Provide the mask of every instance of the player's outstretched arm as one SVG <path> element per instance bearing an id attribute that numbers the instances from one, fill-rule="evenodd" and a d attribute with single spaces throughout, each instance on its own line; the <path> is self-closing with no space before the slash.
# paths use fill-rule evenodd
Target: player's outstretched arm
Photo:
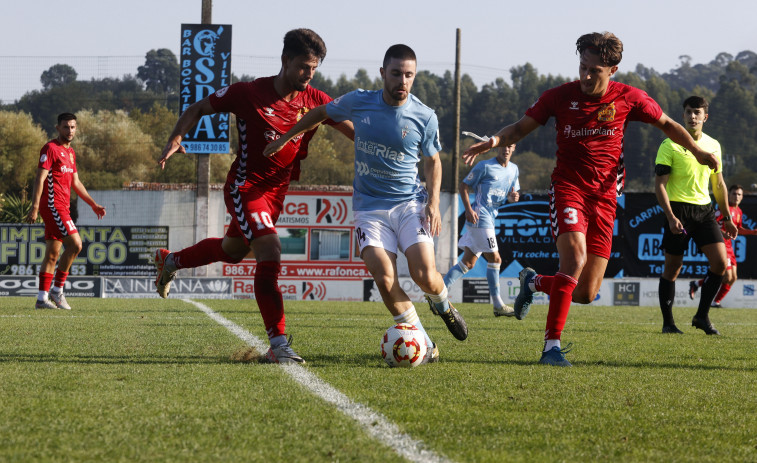
<path id="1" fill-rule="evenodd" d="M 287 143 L 300 134 L 315 128 L 329 117 L 326 110 L 326 105 L 322 105 L 308 111 L 289 131 L 276 140 L 269 143 L 263 151 L 264 156 L 269 157 L 281 150 Z M 354 130 L 352 139 L 354 139 Z"/>
<path id="2" fill-rule="evenodd" d="M 157 162 L 163 170 L 167 161 L 175 152 L 183 153 L 187 152 L 181 144 L 184 135 L 199 121 L 202 116 L 216 113 L 211 104 L 208 97 L 207 97 L 191 105 L 182 113 L 175 126 L 162 152 L 161 156 Z"/>
<path id="3" fill-rule="evenodd" d="M 477 143 L 469 147 L 462 155 L 465 164 L 472 165 L 478 155 L 486 152 L 498 146 L 507 146 L 516 143 L 541 125 L 534 119 L 529 116 L 523 116 L 520 120 L 503 128 L 487 141 Z"/>
<path id="4" fill-rule="evenodd" d="M 689 150 L 695 157 L 700 164 L 705 165 L 713 169 L 718 170 L 719 162 L 716 156 L 712 153 L 702 150 L 686 129 L 663 113 L 660 119 L 654 125 L 659 128 L 674 142 Z"/>

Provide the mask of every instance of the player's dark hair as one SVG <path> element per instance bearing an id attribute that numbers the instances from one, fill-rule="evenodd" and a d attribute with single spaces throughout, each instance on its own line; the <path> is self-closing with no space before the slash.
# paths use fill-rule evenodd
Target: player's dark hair
<path id="1" fill-rule="evenodd" d="M 77 118 L 75 114 L 66 112 L 67 113 L 62 113 L 57 116 L 57 124 L 60 125 L 62 121 L 77 120 Z"/>
<path id="2" fill-rule="evenodd" d="M 702 108 L 707 115 L 709 105 L 708 101 L 704 98 L 699 96 L 691 96 L 684 100 L 683 105 L 684 110 L 687 106 L 694 109 Z"/>
<path id="3" fill-rule="evenodd" d="M 729 194 L 735 190 L 741 189 L 742 191 L 743 189 L 743 187 L 739 184 L 732 184 L 729 188 L 728 190 Z"/>
<path id="4" fill-rule="evenodd" d="M 414 52 L 409 46 L 402 44 L 395 44 L 388 48 L 385 54 L 382 67 L 386 68 L 392 58 L 403 60 L 408 60 L 417 61 L 416 56 Z"/>
<path id="5" fill-rule="evenodd" d="M 610 32 L 606 32 L 598 33 L 594 33 L 586 34 L 579 37 L 576 43 L 577 54 L 580 56 L 586 51 L 588 51 L 599 56 L 604 66 L 616 66 L 622 61 L 623 45 L 619 38 Z"/>
<path id="6" fill-rule="evenodd" d="M 304 28 L 300 28 L 291 30 L 284 35 L 284 46 L 282 51 L 282 55 L 292 59 L 298 56 L 306 56 L 310 55 L 316 57 L 321 62 L 324 60 L 327 52 L 326 46 L 322 38 L 312 30 Z"/>

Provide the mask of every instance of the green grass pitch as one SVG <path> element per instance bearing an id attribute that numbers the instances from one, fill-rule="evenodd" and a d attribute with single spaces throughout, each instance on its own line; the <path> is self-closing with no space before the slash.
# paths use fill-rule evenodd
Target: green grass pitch
<path id="1" fill-rule="evenodd" d="M 757 461 L 757 310 L 712 309 L 711 319 L 724 336 L 712 338 L 689 326 L 693 309 L 673 309 L 684 335 L 662 335 L 659 308 L 572 306 L 562 343 L 574 343 L 568 357 L 574 368 L 538 366 L 547 307 L 535 306 L 525 321 L 493 317 L 489 305 L 461 304 L 458 308 L 469 323 L 469 340 L 457 342 L 423 304 L 416 304 L 425 327 L 440 347 L 441 362 L 409 370 L 387 368 L 379 354 L 379 339 L 392 320 L 385 308 L 378 303 L 286 302 L 287 322 L 295 350 L 307 360 L 305 368 L 352 399 L 380 413 L 435 454 L 460 462 L 537 461 Z M 33 310 L 33 299 L 5 297 L 0 301 L 0 461 L 280 461 L 295 462 L 326 461 L 382 462 L 403 460 L 393 449 L 375 440 L 360 425 L 294 381 L 279 366 L 240 361 L 248 350 L 244 342 L 192 305 L 180 300 L 70 299 L 73 312 Z M 266 336 L 254 300 L 207 300 L 201 302 L 263 340 Z"/>

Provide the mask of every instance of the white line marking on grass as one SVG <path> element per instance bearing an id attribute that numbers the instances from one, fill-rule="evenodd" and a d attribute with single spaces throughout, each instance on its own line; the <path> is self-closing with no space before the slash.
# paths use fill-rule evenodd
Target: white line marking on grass
<path id="1" fill-rule="evenodd" d="M 422 441 L 416 440 L 399 430 L 398 426 L 381 414 L 362 404 L 352 400 L 344 394 L 309 371 L 305 367 L 295 364 L 281 364 L 281 369 L 315 395 L 332 404 L 340 411 L 348 417 L 358 422 L 365 431 L 375 439 L 391 448 L 399 455 L 411 461 L 421 463 L 444 462 L 452 461 L 427 449 Z M 268 345 L 247 330 L 227 319 L 204 304 L 188 299 L 181 299 L 195 306 L 205 313 L 212 319 L 229 330 L 229 331 L 262 354 L 268 349 Z"/>

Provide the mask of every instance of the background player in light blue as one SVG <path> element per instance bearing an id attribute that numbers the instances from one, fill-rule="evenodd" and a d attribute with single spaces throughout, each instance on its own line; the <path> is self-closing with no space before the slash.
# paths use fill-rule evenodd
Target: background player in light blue
<path id="1" fill-rule="evenodd" d="M 425 332 L 412 302 L 399 284 L 396 260 L 398 249 L 406 255 L 411 278 L 424 291 L 432 311 L 441 316 L 451 333 L 459 340 L 467 339 L 467 326 L 459 313 L 450 305 L 442 276 L 436 269 L 433 239 L 442 230 L 439 203 L 442 169 L 439 155 L 440 147 L 437 115 L 410 92 L 416 73 L 416 55 L 407 45 L 394 45 L 387 50 L 380 73 L 384 84 L 383 90 L 374 91 L 356 90 L 310 111 L 288 132 L 269 144 L 264 153 L 272 156 L 293 138 L 328 118 L 337 121 L 351 120 L 355 128 L 355 177 L 353 185 L 353 206 L 356 232 L 361 256 L 374 279 L 385 304 L 397 322 L 411 323 Z M 426 333 L 426 340 L 429 350 L 428 361 L 437 360 L 438 350 Z M 422 186 L 418 173 L 418 163 L 422 158 L 427 187 Z"/>
<path id="2" fill-rule="evenodd" d="M 486 276 L 495 316 L 514 316 L 513 308 L 505 304 L 500 295 L 500 269 L 502 261 L 498 251 L 495 223 L 499 207 L 506 202 L 517 202 L 519 198 L 519 171 L 517 165 L 509 161 L 515 149 L 515 144 L 500 148 L 495 158 L 479 162 L 459 185 L 459 193 L 465 209 L 466 224 L 464 233 L 457 245 L 464 250 L 463 258 L 448 271 L 443 280 L 448 288 L 475 266 L 481 253 L 487 262 Z M 475 200 L 471 203 L 469 194 L 472 189 Z"/>

